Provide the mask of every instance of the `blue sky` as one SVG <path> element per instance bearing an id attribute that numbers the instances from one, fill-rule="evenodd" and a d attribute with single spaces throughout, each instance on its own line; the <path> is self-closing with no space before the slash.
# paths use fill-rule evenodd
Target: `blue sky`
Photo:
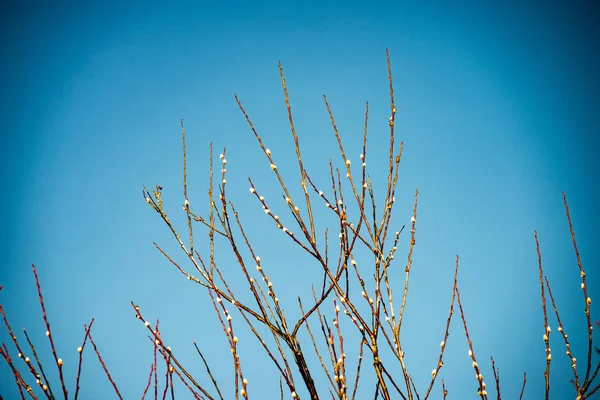
<path id="1" fill-rule="evenodd" d="M 525 398 L 539 398 L 543 392 L 544 345 L 534 229 L 538 230 L 545 268 L 580 365 L 585 358 L 586 336 L 579 276 L 560 193 L 566 191 L 591 296 L 595 301 L 599 283 L 598 134 L 600 101 L 599 10 L 589 2 L 550 2 L 483 5 L 477 2 L 378 3 L 332 3 L 316 2 L 199 4 L 195 2 L 154 3 L 50 4 L 30 2 L 1 5 L 2 82 L 0 243 L 3 257 L 0 300 L 15 330 L 26 327 L 46 360 L 50 360 L 30 263 L 37 265 L 56 342 L 73 388 L 78 348 L 83 338 L 83 325 L 95 316 L 94 337 L 125 399 L 140 397 L 147 379 L 153 349 L 128 302 L 134 300 L 150 320 L 159 318 L 166 341 L 198 377 L 204 372 L 191 344 L 197 340 L 230 397 L 231 361 L 228 347 L 204 290 L 188 282 L 154 249 L 153 240 L 181 258 L 167 228 L 141 198 L 141 186 L 163 185 L 166 208 L 181 231 L 186 229 L 182 213 L 180 117 L 184 119 L 188 136 L 190 203 L 198 212 L 206 211 L 208 144 L 213 141 L 217 154 L 227 146 L 229 193 L 291 316 L 298 313 L 295 300 L 300 293 L 307 302 L 317 268 L 272 226 L 248 190 L 248 175 L 274 205 L 282 192 L 232 96 L 236 92 L 296 194 L 298 175 L 276 63 L 282 61 L 307 170 L 327 189 L 328 158 L 342 166 L 322 98 L 326 93 L 351 159 L 359 161 L 365 101 L 370 106 L 369 169 L 377 188 L 384 184 L 389 112 L 385 49 L 390 49 L 397 106 L 397 133 L 404 146 L 394 223 L 398 228 L 411 219 L 413 190 L 420 189 L 417 240 L 404 334 L 408 365 L 422 393 L 437 359 L 450 299 L 455 254 L 461 255 L 460 288 L 472 338 L 489 387 L 493 386 L 489 357 L 493 355 L 501 372 L 504 397 L 518 396 L 524 370 L 529 375 Z M 458 313 L 453 322 L 442 375 L 452 398 L 475 398 L 477 387 Z M 252 398 L 277 398 L 279 390 L 275 372 L 238 316 L 243 361 Z M 85 354 L 82 395 L 85 399 L 112 399 L 113 391 L 92 353 Z M 559 351 L 553 362 L 552 399 L 572 396 L 570 366 L 556 334 L 550 344 Z M 17 393 L 6 365 L 0 362 L 0 393 L 8 399 Z M 223 244 L 216 250 L 233 283 L 245 288 Z M 334 221 L 322 205 L 315 212 L 323 228 Z M 205 232 L 198 226 L 199 251 L 208 252 Z M 362 396 L 373 396 L 366 377 Z M 321 376 L 316 379 L 326 397 L 327 389 Z M 396 290 L 400 295 L 403 277 L 398 274 Z M 0 329 L 0 341 L 9 342 L 8 334 Z M 402 236 L 402 256 L 409 236 Z M 441 393 L 438 380 L 434 399 Z M 404 255 L 396 267 L 403 270 Z"/>

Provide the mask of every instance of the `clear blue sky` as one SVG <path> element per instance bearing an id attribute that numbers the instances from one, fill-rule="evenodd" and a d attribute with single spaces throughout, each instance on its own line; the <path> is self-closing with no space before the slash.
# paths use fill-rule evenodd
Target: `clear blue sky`
<path id="1" fill-rule="evenodd" d="M 0 226 L 2 303 L 16 331 L 25 326 L 48 364 L 49 356 L 30 263 L 37 264 L 56 341 L 72 390 L 84 323 L 95 317 L 93 335 L 125 399 L 140 397 L 147 378 L 153 352 L 144 328 L 135 318 L 128 301 L 137 301 L 147 319 L 159 318 L 166 341 L 198 377 L 204 373 L 191 341 L 197 340 L 225 388 L 232 377 L 229 349 L 203 289 L 189 283 L 152 247 L 155 240 L 181 259 L 166 226 L 141 198 L 141 186 L 164 186 L 165 204 L 180 229 L 186 230 L 181 215 L 182 193 L 179 119 L 184 117 L 188 134 L 190 202 L 201 213 L 206 209 L 208 142 L 213 141 L 217 153 L 227 145 L 229 197 L 234 201 L 290 315 L 297 315 L 296 296 L 301 293 L 306 301 L 318 267 L 295 250 L 270 223 L 248 191 L 248 175 L 283 214 L 277 184 L 232 96 L 237 93 L 292 186 L 299 181 L 276 62 L 283 62 L 305 163 L 325 188 L 328 157 L 341 164 L 321 95 L 327 94 L 351 158 L 358 161 L 365 101 L 370 103 L 370 172 L 376 184 L 385 178 L 384 162 L 377 155 L 386 153 L 388 106 L 385 48 L 390 48 L 396 93 L 398 135 L 404 143 L 395 225 L 399 227 L 410 219 L 414 189 L 420 189 L 418 229 L 405 332 L 408 365 L 422 393 L 436 362 L 449 304 L 455 255 L 461 255 L 460 287 L 474 345 L 490 389 L 493 385 L 489 356 L 495 357 L 507 399 L 518 396 L 524 370 L 529 375 L 525 398 L 539 398 L 543 392 L 544 346 L 534 229 L 539 232 L 545 267 L 581 368 L 585 357 L 586 335 L 579 275 L 562 204 L 561 190 L 567 193 L 592 300 L 600 299 L 598 228 L 600 92 L 600 10 L 590 2 L 499 2 L 494 6 L 475 2 L 353 3 L 300 2 L 264 3 L 242 2 L 206 3 L 122 2 L 2 3 L 0 10 L 1 75 Z M 441 374 L 453 399 L 475 398 L 476 385 L 462 328 L 455 317 Z M 276 398 L 279 390 L 275 371 L 234 313 L 242 340 L 242 360 L 252 398 Z M 552 399 L 572 398 L 570 367 L 557 334 L 553 335 Z M 85 355 L 82 399 L 113 399 L 112 389 L 91 352 Z M 0 361 L 0 393 L 9 400 L 17 393 L 8 368 Z M 402 271 L 408 236 L 404 236 L 397 268 Z M 207 253 L 204 231 L 198 226 L 199 251 Z M 235 264 L 217 248 L 224 269 Z M 245 288 L 239 276 L 230 271 L 233 283 Z M 318 207 L 317 216 L 327 222 L 325 207 Z M 402 291 L 402 278 L 398 274 L 396 298 Z M 0 328 L 0 340 L 9 343 L 8 334 Z M 321 377 L 318 381 L 326 398 L 327 390 Z M 178 387 L 180 398 L 188 398 L 183 387 Z M 438 380 L 434 398 L 441 398 Z"/>

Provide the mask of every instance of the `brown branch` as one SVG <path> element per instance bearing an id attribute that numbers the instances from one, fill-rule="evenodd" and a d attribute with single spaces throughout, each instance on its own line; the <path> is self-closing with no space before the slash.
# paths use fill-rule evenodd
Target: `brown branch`
<path id="1" fill-rule="evenodd" d="M 445 387 L 445 383 L 443 379 L 442 380 L 442 388 L 443 400 L 446 400 L 448 392 Z"/>
<path id="2" fill-rule="evenodd" d="M 82 363 L 83 351 L 87 342 L 87 340 L 90 334 L 90 330 L 94 321 L 93 317 L 90 323 L 86 328 L 84 324 L 85 334 L 84 339 L 82 344 L 77 350 L 79 354 L 79 358 L 77 375 L 76 380 L 76 388 L 75 392 L 74 399 L 77 400 L 80 388 L 79 384 L 81 375 Z"/>
<path id="3" fill-rule="evenodd" d="M 15 382 L 19 390 L 22 400 L 25 400 L 25 396 L 23 392 L 23 387 L 33 399 L 37 399 L 34 395 L 30 386 L 26 384 L 23 378 L 17 369 L 14 365 L 10 356 L 8 350 L 7 346 L 3 343 L 0 347 L 0 353 L 3 357 L 11 369 L 15 378 Z"/>
<path id="4" fill-rule="evenodd" d="M 206 370 L 218 394 L 220 399 L 223 400 L 223 397 L 216 381 L 211 371 L 205 358 L 198 347 L 196 343 L 194 341 L 194 346 L 196 349 L 202 360 Z"/>
<path id="5" fill-rule="evenodd" d="M 522 388 L 520 394 L 519 400 L 522 400 L 525 388 L 526 382 L 526 374 L 524 371 L 524 376 Z"/>
<path id="6" fill-rule="evenodd" d="M 65 385 L 62 367 L 63 363 L 61 359 L 57 356 L 51 331 L 45 307 L 38 276 L 36 268 L 34 264 L 32 264 L 34 274 L 41 307 L 42 308 L 43 318 L 47 329 L 46 334 L 48 336 L 51 347 L 52 353 L 56 363 L 59 373 L 59 379 L 61 383 L 62 388 L 65 400 L 69 399 L 68 398 L 68 392 Z"/>
<path id="7" fill-rule="evenodd" d="M 102 367 L 106 374 L 109 381 L 112 385 L 118 397 L 118 398 L 122 400 L 122 397 L 119 391 L 106 366 L 104 361 L 101 356 L 99 351 L 95 343 L 91 334 L 91 331 L 86 326 L 86 330 L 88 331 L 88 336 L 96 354 L 100 362 Z"/>
<path id="8" fill-rule="evenodd" d="M 538 257 L 539 275 L 542 303 L 544 322 L 544 330 L 543 339 L 545 344 L 546 356 L 546 368 L 544 373 L 545 381 L 545 400 L 548 400 L 550 388 L 550 370 L 551 356 L 549 344 L 549 340 L 551 329 L 548 323 L 547 310 L 545 292 L 543 277 L 544 277 L 543 271 L 542 260 L 537 232 L 538 231 L 534 231 L 534 235 L 536 244 L 536 248 Z"/>
<path id="9" fill-rule="evenodd" d="M 5 313 L 1 304 L 0 305 L 0 315 L 2 315 L 5 325 L 18 353 L 18 358 L 23 359 L 26 364 L 28 369 L 31 374 L 36 380 L 36 384 L 41 388 L 48 387 L 38 378 L 39 374 L 32 363 L 29 357 L 24 356 L 23 352 L 16 336 L 13 332 L 12 328 Z M 47 397 L 50 396 L 50 393 L 45 393 Z M 19 375 L 20 379 L 24 382 L 23 378 Z M 8 357 L 8 352 L 6 349 L 6 354 Z M 8 360 L 5 355 L 5 359 Z M 39 359 L 38 364 L 39 366 Z M 37 361 L 37 355 L 36 358 Z M 46 392 L 46 390 L 43 391 Z"/>
<path id="10" fill-rule="evenodd" d="M 191 383 L 206 396 L 211 400 L 214 398 L 200 385 L 196 381 L 179 362 L 172 352 L 170 348 L 166 347 L 163 342 L 157 334 L 155 330 L 153 330 L 149 321 L 145 320 L 140 311 L 140 308 L 132 300 L 131 304 L 136 314 L 136 318 L 143 322 L 145 326 L 149 331 L 154 342 L 163 356 L 167 354 L 171 357 L 172 361 Z M 180 378 L 197 398 L 199 397 L 195 392 L 185 381 L 180 375 L 176 368 L 175 371 Z"/>
<path id="11" fill-rule="evenodd" d="M 591 320 L 591 300 L 588 294 L 587 288 L 586 275 L 582 266 L 580 255 L 578 248 L 567 201 L 566 194 L 562 192 L 565 211 L 567 218 L 572 239 L 572 241 L 582 282 L 581 286 L 583 294 L 585 306 L 585 313 L 587 320 L 588 343 L 587 362 L 585 376 L 582 386 L 582 391 L 585 392 L 587 388 L 591 383 L 589 380 L 591 368 L 592 350 L 593 346 L 592 344 L 593 340 L 592 331 L 593 328 Z"/>
<path id="12" fill-rule="evenodd" d="M 472 360 L 472 365 L 475 370 L 477 379 L 479 386 L 478 394 L 483 400 L 487 400 L 487 392 L 484 386 L 483 377 L 480 369 L 477 363 L 474 351 L 472 342 L 468 330 L 466 320 L 463 309 L 460 296 L 460 292 L 457 285 L 456 290 L 457 302 L 459 306 L 461 317 L 469 347 L 469 356 Z M 458 255 L 457 257 L 457 263 L 458 261 Z"/>
<path id="13" fill-rule="evenodd" d="M 493 372 L 496 386 L 497 395 L 497 399 L 500 400 L 501 400 L 500 384 L 499 371 L 496 369 L 495 364 L 493 357 L 491 357 L 491 361 L 492 367 Z"/>
<path id="14" fill-rule="evenodd" d="M 312 238 L 311 243 L 316 243 L 316 236 L 310 199 L 306 185 L 306 175 L 301 156 L 299 142 L 294 126 L 286 83 L 281 63 L 279 62 L 278 64 L 285 100 L 291 131 L 294 141 L 297 159 L 301 176 L 301 186 L 304 192 L 311 231 L 310 237 Z"/>
<path id="15" fill-rule="evenodd" d="M 440 345 L 441 348 L 440 353 L 436 367 L 432 372 L 432 378 L 429 386 L 424 397 L 424 400 L 428 400 L 427 399 L 432 389 L 439 372 L 443 365 L 443 358 L 444 352 L 447 347 L 447 342 L 449 335 L 449 329 L 452 317 L 454 313 L 455 296 L 457 292 L 457 279 L 459 264 L 457 255 L 456 262 L 455 271 L 453 281 L 453 291 L 451 299 L 451 303 L 448 317 L 446 322 L 446 326 L 443 340 Z"/>
<path id="16" fill-rule="evenodd" d="M 34 346 L 29 337 L 26 330 L 23 328 L 23 332 L 29 345 L 37 365 L 43 378 L 43 382 L 38 374 L 36 377 L 36 382 L 43 390 L 46 386 L 48 390 L 44 390 L 44 393 L 49 399 L 54 397 L 49 385 L 49 381 L 47 378 Z M 43 383 L 47 383 L 44 385 Z"/>
<path id="17" fill-rule="evenodd" d="M 152 377 L 155 369 L 155 366 L 154 361 L 151 365 L 150 369 L 150 373 L 149 375 L 147 384 L 142 395 L 142 398 L 140 399 L 144 400 L 147 393 L 151 384 Z"/>
<path id="18" fill-rule="evenodd" d="M 558 330 L 561 334 L 565 343 L 567 349 L 566 354 L 568 356 L 574 375 L 574 381 L 575 388 L 578 394 L 582 393 L 581 392 L 580 382 L 574 357 L 571 352 L 571 346 L 567 335 L 564 331 L 563 325 L 553 296 L 551 290 L 549 282 L 546 276 L 544 276 L 545 282 L 551 301 L 555 314 L 557 318 L 558 326 Z"/>

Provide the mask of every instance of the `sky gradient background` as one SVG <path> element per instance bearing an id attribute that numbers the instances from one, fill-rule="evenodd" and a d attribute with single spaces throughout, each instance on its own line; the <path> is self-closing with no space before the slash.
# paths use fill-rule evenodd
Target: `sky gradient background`
<path id="1" fill-rule="evenodd" d="M 154 248 L 152 240 L 178 256 L 177 247 L 163 222 L 142 200 L 141 187 L 164 186 L 165 206 L 183 232 L 180 118 L 185 119 L 188 142 L 190 203 L 202 215 L 206 209 L 208 145 L 212 140 L 217 154 L 227 145 L 229 194 L 290 315 L 296 315 L 295 297 L 300 293 L 305 298 L 318 270 L 275 229 L 247 190 L 249 175 L 283 216 L 278 186 L 232 95 L 237 93 L 291 186 L 299 180 L 277 66 L 282 61 L 306 167 L 326 191 L 328 158 L 342 166 L 321 95 L 327 95 L 350 157 L 358 165 L 366 100 L 370 106 L 369 169 L 377 186 L 385 179 L 389 108 L 385 48 L 390 48 L 397 105 L 397 134 L 404 144 L 394 231 L 410 221 L 414 189 L 420 189 L 416 247 L 404 336 L 408 364 L 420 392 L 424 392 L 437 359 L 450 300 L 455 254 L 461 255 L 460 288 L 470 331 L 490 394 L 494 394 L 489 356 L 495 356 L 506 398 L 518 396 L 524 371 L 528 376 L 525 398 L 537 399 L 543 394 L 544 344 L 539 282 L 533 230 L 538 229 L 545 268 L 576 356 L 582 369 L 587 341 L 580 281 L 560 194 L 566 191 L 592 300 L 599 292 L 598 210 L 600 95 L 600 11 L 583 1 L 565 5 L 553 1 L 481 6 L 478 2 L 429 2 L 425 5 L 346 3 L 342 6 L 317 2 L 197 4 L 193 2 L 84 5 L 79 2 L 2 4 L 0 11 L 1 70 L 0 241 L 2 258 L 0 299 L 15 331 L 26 326 L 44 360 L 50 360 L 30 263 L 37 265 L 58 350 L 73 392 L 78 348 L 83 338 L 83 325 L 95 316 L 93 335 L 124 398 L 141 397 L 151 363 L 152 347 L 128 302 L 134 299 L 148 319 L 160 318 L 164 338 L 184 363 L 205 383 L 202 367 L 190 341 L 197 340 L 230 399 L 231 360 L 229 350 L 204 290 L 184 279 Z M 464 334 L 456 313 L 441 374 L 453 399 L 476 398 L 476 385 Z M 278 398 L 276 372 L 234 313 L 240 333 L 242 362 L 252 398 Z M 81 399 L 107 399 L 115 396 L 92 352 L 85 354 Z M 550 339 L 554 351 L 552 399 L 572 398 L 570 365 L 557 334 Z M 0 392 L 7 400 L 18 395 L 8 367 L 0 361 Z M 397 268 L 403 270 L 409 236 L 402 236 Z M 321 204 L 315 212 L 321 223 L 334 222 Z M 204 230 L 197 227 L 199 250 L 207 254 Z M 360 397 L 374 396 L 366 378 Z M 12 349 L 7 332 L 0 328 L 0 339 Z M 216 248 L 224 266 L 236 266 Z M 316 380 L 325 397 L 328 389 L 321 376 Z M 439 379 L 432 398 L 442 398 Z M 399 297 L 403 280 L 399 273 L 396 285 Z M 191 398 L 180 384 L 179 398 Z M 231 270 L 233 283 L 245 286 Z M 549 316 L 554 334 L 558 324 Z"/>

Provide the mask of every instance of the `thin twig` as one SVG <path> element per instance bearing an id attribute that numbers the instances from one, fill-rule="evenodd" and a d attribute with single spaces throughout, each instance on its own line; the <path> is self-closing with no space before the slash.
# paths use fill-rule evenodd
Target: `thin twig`
<path id="1" fill-rule="evenodd" d="M 122 400 L 122 397 L 119 391 L 106 366 L 104 361 L 101 356 L 99 351 L 95 343 L 91 334 L 91 332 L 86 326 L 86 330 L 88 331 L 88 336 L 96 354 L 100 362 L 102 367 L 106 374 L 109 381 L 112 385 L 118 397 L 118 398 Z"/>

